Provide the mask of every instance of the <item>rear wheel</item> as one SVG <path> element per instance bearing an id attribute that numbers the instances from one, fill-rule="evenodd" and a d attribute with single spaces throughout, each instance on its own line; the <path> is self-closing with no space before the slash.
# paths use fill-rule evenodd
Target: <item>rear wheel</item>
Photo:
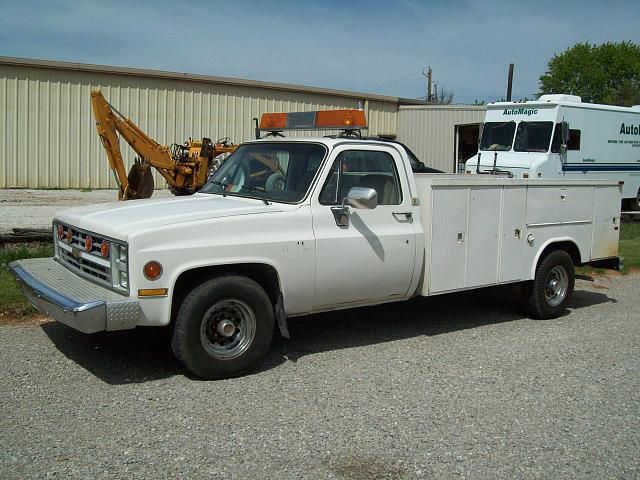
<path id="1" fill-rule="evenodd" d="M 564 312 L 574 290 L 575 276 L 573 261 L 567 252 L 563 250 L 557 250 L 551 252 L 539 262 L 534 280 L 523 284 L 523 299 L 528 313 L 535 318 L 545 319 L 558 317 Z"/>
<path id="2" fill-rule="evenodd" d="M 253 280 L 239 276 L 223 276 L 209 280 L 193 289 L 184 300 L 177 314 L 172 343 L 173 352 L 183 366 L 197 376 L 206 379 L 218 379 L 241 375 L 256 367 L 267 353 L 273 335 L 274 325 L 273 306 L 263 289 Z"/>

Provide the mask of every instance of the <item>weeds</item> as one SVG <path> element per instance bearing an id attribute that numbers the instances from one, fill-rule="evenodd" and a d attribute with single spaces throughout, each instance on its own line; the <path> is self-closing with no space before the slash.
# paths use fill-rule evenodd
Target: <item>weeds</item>
<path id="1" fill-rule="evenodd" d="M 0 250 L 0 314 L 22 316 L 34 313 L 35 311 L 26 301 L 19 285 L 9 267 L 9 263 L 15 260 L 27 258 L 49 257 L 53 255 L 53 247 L 51 243 L 35 243 L 33 244 L 24 244 L 10 245 L 6 246 Z"/>

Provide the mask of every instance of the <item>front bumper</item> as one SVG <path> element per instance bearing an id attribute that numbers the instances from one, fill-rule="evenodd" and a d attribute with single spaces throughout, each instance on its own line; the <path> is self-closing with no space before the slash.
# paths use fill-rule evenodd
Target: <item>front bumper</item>
<path id="1" fill-rule="evenodd" d="M 73 273 L 52 258 L 37 258 L 20 260 L 12 262 L 10 267 L 20 282 L 27 299 L 34 307 L 58 321 L 84 333 L 94 333 L 100 331 L 131 329 L 145 320 L 138 301 L 93 283 Z"/>

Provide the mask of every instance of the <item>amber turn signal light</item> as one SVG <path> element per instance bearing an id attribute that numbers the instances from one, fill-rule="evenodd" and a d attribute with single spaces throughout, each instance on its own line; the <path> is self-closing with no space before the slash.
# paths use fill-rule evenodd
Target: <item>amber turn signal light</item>
<path id="1" fill-rule="evenodd" d="M 168 292 L 168 288 L 160 288 L 158 289 L 139 289 L 138 292 L 138 296 L 141 297 L 163 297 L 167 296 Z"/>
<path id="2" fill-rule="evenodd" d="M 109 243 L 105 240 L 103 240 L 101 244 L 100 250 L 101 252 L 102 257 L 107 258 L 109 255 Z"/>
<path id="3" fill-rule="evenodd" d="M 88 253 L 90 253 L 92 249 L 93 245 L 93 240 L 91 236 L 89 235 L 87 235 L 85 239 L 85 248 Z"/>
<path id="4" fill-rule="evenodd" d="M 143 272 L 145 277 L 149 280 L 155 280 L 159 278 L 162 274 L 162 267 L 160 263 L 156 261 L 149 261 L 144 265 Z"/>

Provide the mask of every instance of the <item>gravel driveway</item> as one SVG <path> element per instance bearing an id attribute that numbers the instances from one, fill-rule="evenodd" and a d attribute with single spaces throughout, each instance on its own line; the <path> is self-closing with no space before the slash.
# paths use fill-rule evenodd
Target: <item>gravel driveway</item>
<path id="1" fill-rule="evenodd" d="M 213 382 L 200 381 L 184 376 L 171 355 L 164 332 L 151 328 L 86 336 L 57 323 L 0 326 L 0 477 L 4 479 L 43 478 L 335 478 L 339 479 L 462 478 L 640 478 L 640 275 L 601 277 L 593 284 L 580 282 L 569 314 L 556 320 L 538 321 L 522 317 L 512 288 L 496 288 L 291 320 L 292 341 L 277 340 L 262 371 L 242 378 Z"/>
<path id="2" fill-rule="evenodd" d="M 13 228 L 51 228 L 52 220 L 57 211 L 74 206 L 86 205 L 98 203 L 112 202 L 117 200 L 117 190 L 94 190 L 90 191 L 72 190 L 7 189 L 6 189 L 0 189 L 0 233 L 11 232 Z M 172 197 L 170 190 L 154 190 L 153 198 Z"/>

